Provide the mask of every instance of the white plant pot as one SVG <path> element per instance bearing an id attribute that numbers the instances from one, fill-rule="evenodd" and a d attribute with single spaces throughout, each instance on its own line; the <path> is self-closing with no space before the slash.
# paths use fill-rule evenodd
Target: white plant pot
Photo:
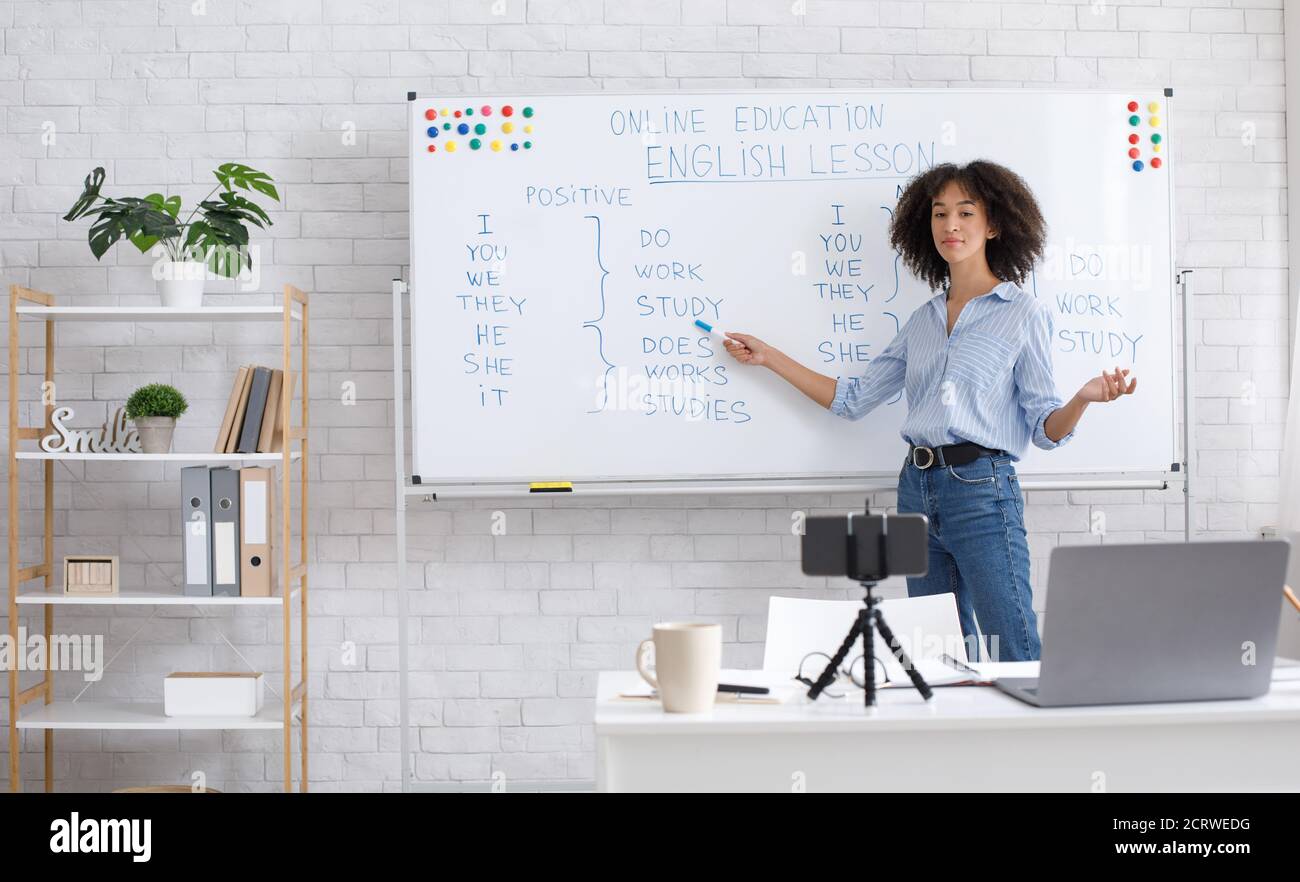
<path id="1" fill-rule="evenodd" d="M 196 261 L 162 261 L 154 272 L 158 285 L 162 306 L 173 308 L 201 308 L 207 269 L 206 264 Z"/>
<path id="2" fill-rule="evenodd" d="M 170 452 L 175 424 L 175 418 L 169 417 L 141 417 L 133 420 L 140 441 L 142 452 L 148 454 L 157 454 Z"/>

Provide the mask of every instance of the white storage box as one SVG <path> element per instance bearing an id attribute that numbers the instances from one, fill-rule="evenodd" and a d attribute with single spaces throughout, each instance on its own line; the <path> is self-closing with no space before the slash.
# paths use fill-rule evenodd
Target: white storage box
<path id="1" fill-rule="evenodd" d="M 262 709 L 264 679 L 261 672 L 177 672 L 166 676 L 164 687 L 164 713 L 168 716 L 254 716 Z"/>

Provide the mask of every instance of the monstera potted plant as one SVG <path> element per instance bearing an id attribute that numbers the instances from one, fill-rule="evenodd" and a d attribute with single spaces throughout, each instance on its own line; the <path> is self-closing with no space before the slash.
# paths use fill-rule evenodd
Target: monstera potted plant
<path id="1" fill-rule="evenodd" d="M 153 193 L 143 197 L 110 198 L 100 193 L 105 177 L 105 168 L 97 167 L 85 178 L 84 191 L 63 219 L 70 222 L 86 216 L 95 218 L 87 234 L 91 251 L 98 260 L 118 241 L 126 239 L 144 254 L 157 247 L 154 277 L 158 282 L 163 306 L 189 308 L 202 306 L 203 285 L 209 271 L 219 277 L 234 278 L 245 268 L 252 269 L 247 223 L 263 228 L 272 225 L 267 213 L 256 202 L 237 191 L 256 192 L 279 202 L 278 193 L 270 176 L 240 163 L 225 163 L 213 171 L 219 184 L 181 221 L 181 197 Z"/>
<path id="2" fill-rule="evenodd" d="M 186 399 L 175 387 L 165 384 L 147 384 L 135 390 L 128 399 L 125 408 L 126 416 L 134 422 L 140 440 L 142 453 L 166 453 L 170 450 L 176 419 L 189 408 Z"/>

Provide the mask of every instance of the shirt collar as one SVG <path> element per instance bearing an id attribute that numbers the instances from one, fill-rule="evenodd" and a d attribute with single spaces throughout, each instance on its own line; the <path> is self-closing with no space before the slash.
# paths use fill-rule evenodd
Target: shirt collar
<path id="1" fill-rule="evenodd" d="M 1021 293 L 1018 285 L 1011 281 L 1007 281 L 1001 283 L 993 289 L 993 293 L 1001 299 L 1005 301 L 1011 301 Z"/>
<path id="2" fill-rule="evenodd" d="M 1015 282 L 1009 281 L 1004 281 L 995 286 L 990 292 L 999 298 L 1004 301 L 1011 301 L 1021 293 L 1021 290 Z M 946 305 L 947 287 L 939 292 L 932 298 L 932 302 L 939 306 Z"/>

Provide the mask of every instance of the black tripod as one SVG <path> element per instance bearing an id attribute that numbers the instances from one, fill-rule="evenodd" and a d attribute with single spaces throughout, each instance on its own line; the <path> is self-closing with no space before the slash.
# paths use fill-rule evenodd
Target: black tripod
<path id="1" fill-rule="evenodd" d="M 864 651 L 864 707 L 876 706 L 875 664 L 873 632 L 878 631 L 922 697 L 928 702 L 932 697 L 932 691 L 894 636 L 877 606 L 879 601 L 873 592 L 879 580 L 889 575 L 886 554 L 887 517 L 882 519 L 882 530 L 878 538 L 879 550 L 880 572 L 865 576 L 859 572 L 855 538 L 852 531 L 852 516 L 850 516 L 847 540 L 847 565 L 848 575 L 860 582 L 865 592 L 864 607 L 833 658 L 808 692 L 808 698 L 815 700 L 834 680 L 837 672 L 858 637 L 862 636 Z"/>

